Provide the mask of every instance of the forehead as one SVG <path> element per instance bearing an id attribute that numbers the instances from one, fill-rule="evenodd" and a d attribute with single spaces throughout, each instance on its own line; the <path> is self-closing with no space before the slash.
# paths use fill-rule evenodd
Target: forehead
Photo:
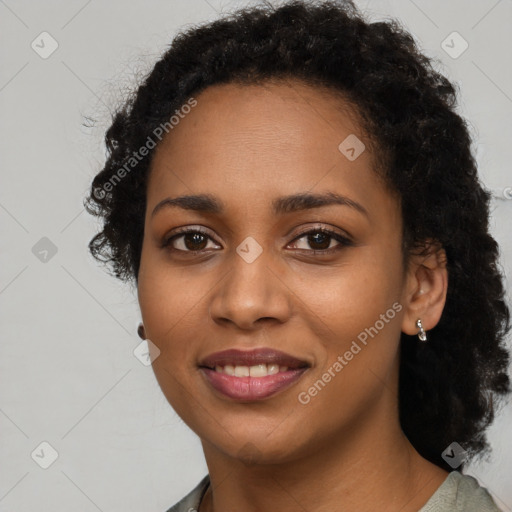
<path id="1" fill-rule="evenodd" d="M 148 187 L 148 207 L 169 195 L 176 195 L 208 192 L 245 205 L 248 200 L 265 202 L 271 197 L 311 190 L 322 191 L 331 190 L 358 197 L 365 196 L 371 201 L 373 195 L 385 192 L 372 166 L 374 156 L 369 150 L 368 142 L 352 106 L 327 88 L 313 87 L 300 82 L 281 81 L 256 85 L 224 84 L 209 87 L 196 96 L 197 105 L 179 121 L 159 145 L 154 156 Z M 347 144 L 340 146 L 346 140 L 367 145 L 356 159 L 349 159 L 345 151 Z M 361 152 L 362 145 L 355 149 Z"/>

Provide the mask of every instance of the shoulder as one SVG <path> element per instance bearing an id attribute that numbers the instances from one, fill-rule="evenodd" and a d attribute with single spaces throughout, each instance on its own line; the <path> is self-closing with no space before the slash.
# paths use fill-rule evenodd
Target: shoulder
<path id="1" fill-rule="evenodd" d="M 419 512 L 441 512 L 445 511 L 484 512 L 501 512 L 493 500 L 487 489 L 481 486 L 475 478 L 469 475 L 464 475 L 457 471 L 452 471 L 445 480 Z"/>
<path id="2" fill-rule="evenodd" d="M 199 483 L 196 487 L 177 503 L 165 512 L 197 512 L 200 502 L 210 483 L 209 475 L 206 475 Z"/>

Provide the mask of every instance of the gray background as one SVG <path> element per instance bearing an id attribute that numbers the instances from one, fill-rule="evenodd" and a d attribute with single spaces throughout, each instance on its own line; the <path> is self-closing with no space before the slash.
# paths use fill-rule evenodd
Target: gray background
<path id="1" fill-rule="evenodd" d="M 167 404 L 149 367 L 132 355 L 140 341 L 136 334 L 139 312 L 134 292 L 106 275 L 87 253 L 86 245 L 98 227 L 81 205 L 92 178 L 104 162 L 103 131 L 108 125 L 109 113 L 159 56 L 179 27 L 212 19 L 243 2 L 212 0 L 141 1 L 137 2 L 86 0 L 50 1 L 0 0 L 0 143 L 1 172 L 0 207 L 1 241 L 0 264 L 1 350 L 0 369 L 0 510 L 22 512 L 35 510 L 126 511 L 163 511 L 195 486 L 207 471 L 199 442 Z M 440 69 L 461 86 L 460 112 L 469 119 L 482 179 L 494 192 L 492 230 L 502 249 L 502 265 L 508 276 L 509 294 L 512 259 L 512 200 L 507 198 L 506 188 L 512 186 L 510 128 L 512 109 L 512 70 L 510 63 L 512 4 L 510 0 L 451 1 L 371 0 L 356 2 L 373 19 L 396 17 L 410 30 L 426 54 L 438 59 Z M 491 459 L 467 470 L 488 488 L 503 510 L 512 510 L 512 405 L 506 406 L 488 434 L 495 453 Z M 447 54 L 440 44 L 455 30 L 470 44 L 457 59 Z M 58 49 L 45 60 L 31 48 L 32 41 L 51 50 L 51 41 L 38 36 L 45 30 L 58 42 Z M 49 442 L 59 456 L 46 470 L 39 465 L 51 462 L 51 449 L 41 442 Z M 461 49 L 461 41 L 447 39 L 454 52 Z M 96 118 L 96 125 L 83 126 L 84 116 Z"/>

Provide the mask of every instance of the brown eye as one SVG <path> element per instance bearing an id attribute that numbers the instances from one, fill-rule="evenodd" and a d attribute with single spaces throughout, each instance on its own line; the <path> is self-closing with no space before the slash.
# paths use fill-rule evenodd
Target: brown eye
<path id="1" fill-rule="evenodd" d="M 315 234 L 311 234 L 307 235 L 307 239 L 309 244 L 313 249 L 318 250 L 324 250 L 329 248 L 331 242 L 333 237 L 321 232 L 316 232 Z"/>
<path id="2" fill-rule="evenodd" d="M 163 241 L 162 248 L 168 247 L 171 251 L 181 252 L 188 253 L 186 252 L 194 253 L 203 251 L 213 247 L 208 247 L 208 241 L 212 241 L 211 237 L 206 233 L 197 229 L 184 229 Z M 214 248 L 219 247 L 214 245 Z"/>
<path id="3" fill-rule="evenodd" d="M 190 233 L 182 235 L 183 239 L 184 246 L 189 250 L 193 251 L 197 250 L 201 250 L 205 248 L 206 238 L 204 234 L 198 233 Z"/>
<path id="4" fill-rule="evenodd" d="M 295 248 L 316 253 L 323 253 L 327 254 L 339 250 L 345 246 L 353 245 L 352 241 L 346 237 L 340 234 L 330 230 L 316 228 L 303 233 L 293 241 Z M 304 245 L 309 247 L 297 247 L 298 241 L 304 239 L 305 241 Z M 332 241 L 337 242 L 337 244 L 332 245 Z"/>

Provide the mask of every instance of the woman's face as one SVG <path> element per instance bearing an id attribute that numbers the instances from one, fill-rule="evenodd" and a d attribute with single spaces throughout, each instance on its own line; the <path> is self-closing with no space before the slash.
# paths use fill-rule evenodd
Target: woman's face
<path id="1" fill-rule="evenodd" d="M 372 154 L 355 143 L 366 140 L 360 126 L 343 109 L 340 100 L 318 89 L 296 82 L 249 86 L 227 84 L 208 88 L 196 97 L 197 105 L 172 129 L 156 150 L 148 183 L 144 239 L 138 285 L 138 294 L 147 338 L 161 351 L 152 364 L 161 389 L 174 409 L 207 445 L 237 459 L 256 455 L 262 460 L 287 461 L 318 450 L 320 446 L 386 415 L 396 401 L 395 389 L 406 277 L 402 266 L 400 209 L 396 198 L 389 193 L 373 170 Z M 164 200 L 205 194 L 212 200 L 208 205 L 198 199 L 174 205 Z M 214 356 L 231 348 L 242 352 L 242 357 L 260 348 L 259 359 L 237 359 L 231 354 Z M 279 351 L 293 358 L 287 363 L 272 351 Z M 317 197 L 306 200 L 288 198 L 301 194 Z M 197 233 L 177 233 L 185 227 Z"/>

